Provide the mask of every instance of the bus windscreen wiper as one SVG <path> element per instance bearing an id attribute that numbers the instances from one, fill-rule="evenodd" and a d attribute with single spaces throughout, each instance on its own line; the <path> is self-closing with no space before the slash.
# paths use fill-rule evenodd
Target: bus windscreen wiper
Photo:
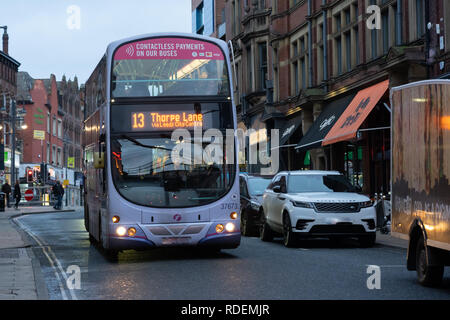
<path id="1" fill-rule="evenodd" d="M 156 149 L 163 150 L 171 152 L 172 150 L 173 149 L 163 148 L 165 147 L 156 146 L 146 145 L 127 135 L 123 134 L 122 133 L 121 138 L 122 138 L 132 142 L 137 145 L 145 148 Z"/>

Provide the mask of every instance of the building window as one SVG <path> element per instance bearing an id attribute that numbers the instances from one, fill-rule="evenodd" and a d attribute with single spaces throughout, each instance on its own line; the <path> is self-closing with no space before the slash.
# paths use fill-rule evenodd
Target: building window
<path id="1" fill-rule="evenodd" d="M 388 52 L 389 48 L 389 13 L 386 9 L 386 11 L 382 13 L 382 28 L 383 48 L 383 54 L 385 54 Z"/>
<path id="2" fill-rule="evenodd" d="M 55 116 L 53 119 L 53 135 L 56 136 L 57 136 L 57 122 Z"/>
<path id="3" fill-rule="evenodd" d="M 57 165 L 60 166 L 62 165 L 62 155 L 61 148 L 58 148 L 57 151 Z"/>
<path id="4" fill-rule="evenodd" d="M 278 101 L 279 97 L 279 83 L 278 64 L 278 50 L 279 49 L 275 48 L 273 50 L 273 61 L 274 79 L 274 101 Z"/>
<path id="5" fill-rule="evenodd" d="M 294 91 L 294 95 L 298 95 L 299 91 L 299 79 L 298 64 L 296 60 L 293 64 L 293 75 Z"/>
<path id="6" fill-rule="evenodd" d="M 301 75 L 302 89 L 306 89 L 307 78 L 306 77 L 306 67 L 305 58 L 303 58 L 300 60 L 301 68 Z"/>
<path id="7" fill-rule="evenodd" d="M 297 41 L 294 41 L 292 44 L 293 53 L 292 54 L 293 58 L 296 58 L 298 55 L 298 46 Z"/>
<path id="8" fill-rule="evenodd" d="M 237 33 L 240 33 L 241 31 L 241 2 L 240 0 L 236 0 L 236 21 L 235 21 Z"/>
<path id="9" fill-rule="evenodd" d="M 317 66 L 317 79 L 318 83 L 321 83 L 323 81 L 324 71 L 323 65 L 324 61 L 323 50 L 323 45 L 319 45 L 321 46 L 318 46 Z"/>
<path id="10" fill-rule="evenodd" d="M 204 27 L 203 20 L 203 1 L 196 9 L 195 11 L 196 17 L 195 16 L 196 22 L 196 33 L 199 34 L 203 34 Z"/>
<path id="11" fill-rule="evenodd" d="M 55 164 L 56 164 L 57 161 L 56 156 L 56 146 L 53 145 L 52 148 L 52 163 Z"/>
<path id="12" fill-rule="evenodd" d="M 346 26 L 350 25 L 351 21 L 351 13 L 350 8 L 349 8 L 344 11 L 345 23 Z"/>
<path id="13" fill-rule="evenodd" d="M 246 49 L 247 61 L 247 76 L 248 76 L 247 80 L 248 90 L 246 91 L 251 92 L 253 89 L 253 83 L 252 85 L 253 80 L 252 65 L 252 61 L 251 46 L 248 46 Z"/>
<path id="14" fill-rule="evenodd" d="M 351 59 L 352 52 L 351 47 L 351 34 L 349 31 L 347 34 L 346 32 L 344 36 L 345 38 L 345 42 L 346 50 L 345 55 L 346 53 L 346 67 L 347 71 L 350 71 L 352 66 Z"/>
<path id="15" fill-rule="evenodd" d="M 334 17 L 335 19 L 335 32 L 340 32 L 341 30 L 341 16 L 342 15 L 338 14 Z"/>
<path id="16" fill-rule="evenodd" d="M 49 163 L 50 163 L 50 145 L 51 144 L 47 143 L 47 147 L 46 158 L 46 162 Z"/>
<path id="17" fill-rule="evenodd" d="M 358 2 L 355 2 L 353 5 L 354 20 L 357 21 L 358 21 L 359 14 L 358 9 Z"/>
<path id="18" fill-rule="evenodd" d="M 357 26 L 356 28 L 354 28 L 355 45 L 356 49 L 355 56 L 355 65 L 359 65 L 360 61 L 360 53 L 359 36 L 359 31 Z"/>
<path id="19" fill-rule="evenodd" d="M 306 37 L 307 36 L 303 37 L 300 40 L 300 54 L 301 54 L 305 53 L 306 49 L 306 44 L 305 46 L 306 41 L 305 39 Z"/>
<path id="20" fill-rule="evenodd" d="M 50 117 L 50 113 L 48 113 L 47 118 L 47 131 L 50 135 L 51 131 L 50 132 L 51 128 L 50 122 L 51 124 Z"/>
<path id="21" fill-rule="evenodd" d="M 62 139 L 62 122 L 59 118 L 58 121 L 58 137 Z"/>
<path id="22" fill-rule="evenodd" d="M 416 0 L 416 19 L 417 37 L 419 38 L 423 36 L 425 32 L 425 21 L 424 14 L 425 10 L 424 5 L 424 0 Z"/>
<path id="23" fill-rule="evenodd" d="M 267 47 L 266 43 L 260 43 L 259 45 L 258 43 L 259 59 L 259 89 L 263 91 L 266 87 L 266 86 L 265 82 L 267 77 Z"/>
<path id="24" fill-rule="evenodd" d="M 375 59 L 378 55 L 377 35 L 377 31 L 378 30 L 374 29 L 372 30 L 371 31 L 371 49 L 372 59 Z"/>
<path id="25" fill-rule="evenodd" d="M 258 9 L 260 10 L 265 9 L 265 0 L 259 0 L 258 3 Z"/>
<path id="26" fill-rule="evenodd" d="M 337 68 L 337 73 L 338 75 L 342 74 L 342 45 L 341 36 L 338 36 L 336 39 L 336 50 Z"/>

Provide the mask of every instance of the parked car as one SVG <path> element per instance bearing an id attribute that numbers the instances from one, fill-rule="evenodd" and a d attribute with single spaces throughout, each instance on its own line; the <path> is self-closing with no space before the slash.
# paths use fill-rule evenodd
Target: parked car
<path id="1" fill-rule="evenodd" d="M 263 195 L 263 200 L 260 212 L 261 217 L 260 238 L 264 241 L 271 241 L 277 233 L 282 234 L 285 246 L 289 247 L 294 246 L 299 238 L 312 237 L 326 237 L 332 239 L 339 237 L 357 237 L 362 247 L 369 247 L 374 245 L 376 238 L 376 213 L 371 200 L 366 196 L 356 193 L 361 190 L 352 186 L 345 176 L 335 171 L 312 171 L 280 172 L 275 176 Z"/>
<path id="2" fill-rule="evenodd" d="M 259 224 L 261 220 L 259 213 L 260 205 L 261 207 L 262 196 L 265 190 L 270 183 L 272 177 L 268 176 L 248 175 L 250 174 L 240 173 L 240 198 L 241 210 L 240 214 L 241 218 L 241 234 L 247 236 L 257 234 L 259 231 Z"/>

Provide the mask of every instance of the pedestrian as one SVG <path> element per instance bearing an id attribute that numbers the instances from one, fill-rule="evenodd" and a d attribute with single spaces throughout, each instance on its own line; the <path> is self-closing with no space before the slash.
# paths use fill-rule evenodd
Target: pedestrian
<path id="1" fill-rule="evenodd" d="M 64 190 L 59 180 L 57 180 L 55 185 L 52 188 L 52 192 L 56 200 L 55 204 L 54 209 L 60 210 L 62 206 L 62 198 L 64 194 Z"/>
<path id="2" fill-rule="evenodd" d="M 11 186 L 9 184 L 7 179 L 3 185 L 1 191 L 6 194 L 5 195 L 7 203 L 7 206 L 9 209 L 10 205 L 10 196 L 12 189 L 11 191 Z"/>
<path id="3" fill-rule="evenodd" d="M 16 180 L 16 182 L 14 188 L 14 192 L 13 196 L 16 202 L 15 203 L 15 208 L 17 211 L 19 204 L 19 203 L 21 199 L 21 193 L 20 189 L 19 180 Z"/>
<path id="4" fill-rule="evenodd" d="M 58 180 L 59 196 L 58 201 L 59 205 L 59 209 L 62 209 L 62 199 L 64 195 L 65 191 L 64 192 L 64 188 L 60 182 Z"/>

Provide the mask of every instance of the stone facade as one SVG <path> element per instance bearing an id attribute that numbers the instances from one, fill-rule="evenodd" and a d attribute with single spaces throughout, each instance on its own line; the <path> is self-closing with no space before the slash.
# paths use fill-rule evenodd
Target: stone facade
<path id="1" fill-rule="evenodd" d="M 448 48 L 450 37 L 450 4 L 443 0 L 267 0 L 226 0 L 225 4 L 227 33 L 226 40 L 231 40 L 234 48 L 234 59 L 237 72 L 237 85 L 234 92 L 240 127 L 253 128 L 282 129 L 286 122 L 297 117 L 303 123 L 286 144 L 295 145 L 308 130 L 324 109 L 340 97 L 355 95 L 358 91 L 387 79 L 391 87 L 419 80 L 438 77 L 445 77 L 450 70 Z M 337 143 L 330 146 L 308 150 L 296 150 L 290 147 L 281 148 L 282 169 L 300 169 L 305 168 L 347 171 L 352 169 L 349 157 L 360 155 L 363 160 L 358 164 L 362 182 L 367 193 L 386 192 L 389 184 L 389 170 L 387 166 L 389 154 L 389 129 L 385 133 L 379 132 L 362 134 L 357 141 L 350 141 L 354 150 L 350 152 L 346 143 Z M 390 125 L 384 104 L 390 104 L 386 94 L 363 126 Z M 379 29 L 369 28 L 368 22 L 373 17 L 379 18 Z M 367 10 L 370 5 L 377 5 L 379 15 Z M 379 152 L 383 154 L 379 163 L 374 160 Z M 311 160 L 309 164 L 303 161 L 307 152 Z"/>
<path id="2" fill-rule="evenodd" d="M 63 137 L 64 145 L 63 156 L 64 166 L 68 166 L 68 162 L 69 158 L 74 158 L 74 169 L 77 171 L 81 171 L 82 167 L 82 132 L 84 116 L 84 111 L 81 103 L 80 94 L 80 90 L 77 77 L 72 80 L 67 81 L 64 75 L 61 81 L 58 82 L 58 104 L 59 112 L 63 117 Z"/>

